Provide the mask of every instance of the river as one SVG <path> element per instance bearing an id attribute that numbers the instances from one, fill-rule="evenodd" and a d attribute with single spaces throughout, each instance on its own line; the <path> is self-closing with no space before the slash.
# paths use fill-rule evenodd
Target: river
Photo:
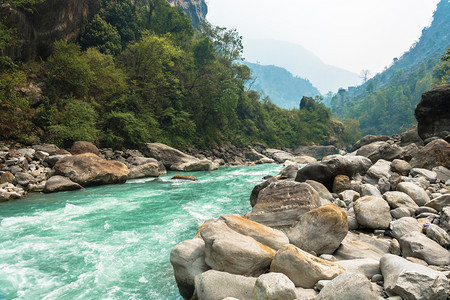
<path id="1" fill-rule="evenodd" d="M 0 299 L 182 299 L 178 292 L 169 260 L 171 249 L 178 243 L 194 236 L 198 228 L 205 220 L 218 217 L 222 214 L 243 213 L 250 210 L 249 198 L 252 188 L 262 181 L 262 177 L 268 174 L 275 175 L 282 169 L 281 165 L 244 166 L 223 168 L 213 172 L 197 172 L 193 173 L 200 181 L 194 182 L 169 180 L 175 173 L 171 172 L 157 179 L 131 180 L 124 184 L 88 188 L 84 190 L 51 194 L 34 194 L 24 199 L 0 204 Z"/>

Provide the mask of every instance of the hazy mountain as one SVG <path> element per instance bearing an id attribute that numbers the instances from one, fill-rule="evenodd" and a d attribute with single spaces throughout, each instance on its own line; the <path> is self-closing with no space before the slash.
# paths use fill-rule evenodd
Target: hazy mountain
<path id="1" fill-rule="evenodd" d="M 287 42 L 272 40 L 260 40 L 244 38 L 244 56 L 247 61 L 264 65 L 273 65 L 285 68 L 294 75 L 306 78 L 324 94 L 330 91 L 335 91 L 342 87 L 344 88 L 360 84 L 361 80 L 358 74 L 333 66 L 325 64 L 324 62 L 310 51 L 299 45 Z"/>
<path id="2" fill-rule="evenodd" d="M 253 81 L 247 84 L 247 85 L 253 89 L 261 92 L 265 96 L 269 96 L 269 97 L 273 103 L 280 107 L 289 109 L 298 108 L 300 100 L 304 96 L 308 96 L 313 97 L 321 94 L 307 79 L 295 76 L 284 68 L 271 65 L 263 65 L 246 62 L 242 62 L 245 64 L 252 70 Z"/>
<path id="3" fill-rule="evenodd" d="M 363 134 L 387 134 L 400 133 L 415 123 L 414 112 L 415 107 L 420 100 L 422 94 L 441 82 L 435 71 L 435 67 L 443 63 L 439 59 L 450 45 L 450 2 L 446 0 L 441 0 L 438 5 L 433 15 L 433 20 L 430 26 L 423 29 L 422 34 L 418 42 L 414 43 L 400 58 L 395 58 L 393 64 L 383 72 L 375 76 L 364 84 L 355 88 L 347 90 L 340 90 L 336 96 L 332 98 L 331 104 L 334 115 L 341 119 L 350 118 L 358 120 Z"/>

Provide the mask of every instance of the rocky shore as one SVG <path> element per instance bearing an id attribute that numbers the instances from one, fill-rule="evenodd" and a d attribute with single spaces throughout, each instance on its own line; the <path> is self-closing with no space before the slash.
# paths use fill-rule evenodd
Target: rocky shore
<path id="1" fill-rule="evenodd" d="M 250 200 L 252 210 L 245 215 L 224 215 L 216 220 L 210 220 L 200 227 L 196 236 L 173 247 L 171 261 L 180 293 L 186 299 L 420 299 L 447 299 L 450 291 L 449 281 L 450 275 L 450 143 L 438 138 L 431 139 L 425 146 L 414 128 L 399 137 L 367 136 L 354 145 L 353 153 L 328 155 L 320 161 L 310 162 L 300 170 L 295 160 L 284 160 L 287 167 L 276 176 L 268 179 L 254 188 Z"/>

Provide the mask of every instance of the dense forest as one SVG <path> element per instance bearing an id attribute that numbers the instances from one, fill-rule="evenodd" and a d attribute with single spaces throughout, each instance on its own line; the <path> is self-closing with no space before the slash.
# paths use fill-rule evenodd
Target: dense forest
<path id="1" fill-rule="evenodd" d="M 343 123 L 332 120 L 331 111 L 318 101 L 304 109 L 281 109 L 259 93 L 245 86 L 252 79 L 249 67 L 235 62 L 242 58 L 242 39 L 237 32 L 205 23 L 195 30 L 189 18 L 177 8 L 171 7 L 165 0 L 103 0 L 97 13 L 91 20 L 76 44 L 61 40 L 54 43 L 50 56 L 37 61 L 14 61 L 6 56 L 0 57 L 0 139 L 18 141 L 24 144 L 49 142 L 68 148 L 76 140 L 91 141 L 100 146 L 118 149 L 126 147 L 139 147 L 141 143 L 158 141 L 180 148 L 209 148 L 232 144 L 243 145 L 260 142 L 272 147 L 294 147 L 300 144 L 349 143 L 360 137 L 355 122 L 350 120 Z M 0 49 L 13 46 L 16 38 L 14 29 L 0 23 Z M 6 1 L 11 5 L 31 9 L 34 3 L 45 0 Z"/>
<path id="2" fill-rule="evenodd" d="M 437 85 L 450 82 L 450 71 L 449 50 L 447 49 L 450 45 L 450 3 L 446 0 L 441 0 L 433 16 L 433 21 L 430 27 L 423 29 L 421 38 L 402 57 L 393 59 L 393 64 L 383 72 L 375 76 L 360 86 L 350 90 L 340 89 L 331 102 L 332 111 L 335 116 L 341 119 L 349 118 L 358 120 L 362 134 L 384 134 L 389 135 L 400 133 L 416 123 L 414 116 L 414 108 L 420 100 L 422 94 Z"/>
<path id="3" fill-rule="evenodd" d="M 271 65 L 261 65 L 244 61 L 243 63 L 251 69 L 253 79 L 245 85 L 262 93 L 262 96 L 268 96 L 273 103 L 280 107 L 288 109 L 298 108 L 300 99 L 304 96 L 313 97 L 320 95 L 320 92 L 306 79 L 294 75 L 285 69 L 283 68 Z"/>

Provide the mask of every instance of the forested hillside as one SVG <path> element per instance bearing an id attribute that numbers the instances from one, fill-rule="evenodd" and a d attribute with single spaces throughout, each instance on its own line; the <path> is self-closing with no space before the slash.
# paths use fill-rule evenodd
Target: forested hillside
<path id="1" fill-rule="evenodd" d="M 263 96 L 268 96 L 273 103 L 280 107 L 288 109 L 297 108 L 299 107 L 300 100 L 303 96 L 314 97 L 321 94 L 307 79 L 295 76 L 284 68 L 271 65 L 263 65 L 251 63 L 244 61 L 243 63 L 251 69 L 253 79 L 246 85 L 253 89 L 261 92 Z"/>
<path id="2" fill-rule="evenodd" d="M 423 29 L 421 39 L 398 59 L 394 58 L 391 66 L 380 74 L 369 80 L 364 84 L 352 90 L 341 89 L 333 98 L 331 103 L 333 113 L 340 119 L 350 118 L 358 120 L 363 134 L 384 134 L 389 135 L 401 132 L 415 123 L 414 109 L 424 92 L 439 84 L 449 81 L 449 67 L 448 56 L 444 55 L 450 44 L 450 3 L 446 0 L 441 0 L 433 16 L 431 27 Z"/>
<path id="3" fill-rule="evenodd" d="M 241 59 L 242 49 L 241 37 L 236 31 L 204 24 L 201 32 L 194 29 L 186 15 L 163 0 L 134 1 L 128 0 L 102 0 L 97 13 L 92 18 L 76 43 L 69 43 L 63 40 L 55 42 L 49 56 L 37 61 L 14 61 L 8 56 L 0 57 L 0 139 L 26 143 L 51 142 L 68 148 L 75 140 L 87 140 L 101 146 L 115 148 L 136 147 L 145 142 L 162 142 L 179 148 L 198 147 L 216 147 L 229 144 L 242 145 L 260 142 L 272 147 L 294 147 L 300 144 L 323 143 L 329 140 L 345 142 L 358 136 L 331 119 L 331 112 L 320 103 L 307 109 L 283 110 L 267 100 L 262 101 L 259 92 L 247 89 L 245 85 L 251 78 L 249 67 L 234 62 Z M 18 38 L 16 29 L 1 23 L 0 28 L 0 51 L 7 47 L 13 48 Z M 14 0 L 5 4 L 32 12 L 34 5 L 42 0 Z"/>

